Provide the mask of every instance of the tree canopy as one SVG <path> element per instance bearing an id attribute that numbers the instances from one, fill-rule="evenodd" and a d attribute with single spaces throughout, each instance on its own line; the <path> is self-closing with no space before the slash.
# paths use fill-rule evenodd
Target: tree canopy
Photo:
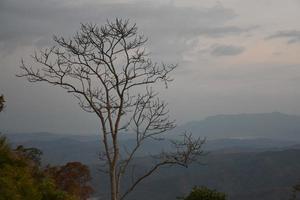
<path id="1" fill-rule="evenodd" d="M 48 166 L 45 170 L 46 173 L 55 180 L 56 185 L 62 190 L 68 193 L 78 197 L 82 200 L 85 200 L 89 198 L 93 191 L 92 187 L 87 183 L 91 180 L 90 172 L 87 166 L 79 162 L 70 162 L 65 165 L 61 166 L 56 166 L 52 167 Z"/>
<path id="2" fill-rule="evenodd" d="M 216 191 L 203 186 L 199 187 L 194 187 L 190 194 L 182 200 L 225 200 L 227 199 L 225 194 L 221 192 Z"/>
<path id="3" fill-rule="evenodd" d="M 0 136 L 0 200 L 6 200 L 10 199 L 17 200 L 85 200 L 91 193 L 90 188 L 87 188 L 85 181 L 90 181 L 85 177 L 84 179 L 80 179 L 82 173 L 75 171 L 82 168 L 84 169 L 84 175 L 89 174 L 88 168 L 80 163 L 76 163 L 75 168 L 71 162 L 71 164 L 67 164 L 61 168 L 66 166 L 69 171 L 75 170 L 73 176 L 65 176 L 65 177 L 69 184 L 71 182 L 75 185 L 74 190 L 79 190 L 75 192 L 61 186 L 56 180 L 59 177 L 50 175 L 44 171 L 44 169 L 40 167 L 40 159 L 41 151 L 34 148 L 27 148 L 20 146 L 15 149 L 12 149 L 4 136 Z M 81 195 L 82 191 L 85 191 L 85 196 Z"/>

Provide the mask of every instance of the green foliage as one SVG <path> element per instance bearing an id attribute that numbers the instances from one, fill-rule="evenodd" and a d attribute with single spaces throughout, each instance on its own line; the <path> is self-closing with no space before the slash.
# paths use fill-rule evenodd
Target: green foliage
<path id="1" fill-rule="evenodd" d="M 206 187 L 202 187 L 204 186 L 200 187 L 194 187 L 190 194 L 182 200 L 226 200 L 226 195 L 223 193 L 219 192 L 215 190 L 212 190 Z"/>
<path id="2" fill-rule="evenodd" d="M 5 137 L 0 135 L 0 168 L 1 166 L 1 165 L 8 162 L 12 160 L 11 156 L 12 156 L 10 152 L 10 148 Z"/>
<path id="3" fill-rule="evenodd" d="M 1 166 L 0 177 L 0 200 L 7 200 L 11 199 L 18 200 L 37 200 L 41 199 L 41 195 L 38 190 L 38 188 L 32 176 L 31 175 L 29 170 L 23 167 L 7 165 L 3 165 L 5 166 Z"/>
<path id="4" fill-rule="evenodd" d="M 53 179 L 52 179 L 48 177 L 42 180 L 40 184 L 40 191 L 42 192 L 42 196 L 41 200 L 76 200 L 80 199 L 63 191 L 58 189 Z"/>
<path id="5" fill-rule="evenodd" d="M 13 150 L 8 143 L 6 137 L 0 135 L 0 200 L 80 200 L 77 197 L 59 189 L 56 184 L 54 179 L 47 176 L 40 168 L 41 157 L 42 153 L 39 149 L 33 148 L 25 148 L 21 145 Z M 3 94 L 0 98 L 0 113 L 4 107 L 4 99 Z"/>
<path id="6" fill-rule="evenodd" d="M 74 196 L 69 194 L 59 189 L 56 185 L 54 180 L 46 175 L 39 167 L 39 156 L 41 155 L 41 151 L 31 148 L 27 149 L 22 147 L 12 150 L 7 142 L 6 138 L 4 136 L 0 136 L 0 200 L 79 200 Z"/>
<path id="7" fill-rule="evenodd" d="M 32 178 L 31 169 L 27 165 L 26 160 L 14 153 L 10 148 L 4 136 L 1 136 L 0 141 L 0 166 L 1 170 L 0 171 L 0 200 L 14 199 L 19 200 L 36 200 L 41 199 L 41 195 L 38 191 L 38 188 L 33 177 Z"/>

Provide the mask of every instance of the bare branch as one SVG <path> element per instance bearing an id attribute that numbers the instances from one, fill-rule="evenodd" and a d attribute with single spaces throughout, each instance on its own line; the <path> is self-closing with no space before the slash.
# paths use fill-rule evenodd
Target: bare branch
<path id="1" fill-rule="evenodd" d="M 159 64 L 151 60 L 144 46 L 148 40 L 143 35 L 139 35 L 136 24 L 131 25 L 128 20 L 117 19 L 113 21 L 109 21 L 101 27 L 91 23 L 81 24 L 80 30 L 70 39 L 54 35 L 53 39 L 56 45 L 50 48 L 34 52 L 32 59 L 36 65 L 27 65 L 22 59 L 20 67 L 23 73 L 16 75 L 20 77 L 24 77 L 31 82 L 44 82 L 53 86 L 58 86 L 75 96 L 80 107 L 86 112 L 95 113 L 99 120 L 102 142 L 104 146 L 104 153 L 100 156 L 105 165 L 110 177 L 111 189 L 111 200 L 121 200 L 136 187 L 135 186 L 161 166 L 174 164 L 184 166 L 196 160 L 201 153 L 202 140 L 193 140 L 191 135 L 185 135 L 183 142 L 173 142 L 175 151 L 171 153 L 163 153 L 159 155 L 159 162 L 143 176 L 135 180 L 133 184 L 121 198 L 120 191 L 121 179 L 128 169 L 137 151 L 141 148 L 144 141 L 148 139 L 161 139 L 164 133 L 175 127 L 175 121 L 169 119 L 168 105 L 158 97 L 158 93 L 154 92 L 151 87 L 162 81 L 166 86 L 172 79 L 169 74 L 178 66 L 171 64 Z M 136 143 L 132 149 L 128 149 L 125 156 L 120 153 L 119 135 L 121 131 L 135 133 Z"/>
<path id="2" fill-rule="evenodd" d="M 163 152 L 158 155 L 152 157 L 157 160 L 157 163 L 151 168 L 141 176 L 134 180 L 133 184 L 125 191 L 121 198 L 122 199 L 124 199 L 128 194 L 134 190 L 137 185 L 160 168 L 164 166 L 171 166 L 176 165 L 188 168 L 188 165 L 199 160 L 202 155 L 204 155 L 203 149 L 202 147 L 205 142 L 205 139 L 198 138 L 194 139 L 191 133 L 184 133 L 183 136 L 183 140 L 173 141 L 171 141 L 174 151 L 170 152 Z M 133 173 L 132 176 L 134 176 Z"/>

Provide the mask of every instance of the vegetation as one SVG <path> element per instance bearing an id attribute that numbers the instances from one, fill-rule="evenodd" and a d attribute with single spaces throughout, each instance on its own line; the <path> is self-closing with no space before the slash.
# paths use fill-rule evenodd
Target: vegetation
<path id="1" fill-rule="evenodd" d="M 158 169 L 164 166 L 177 165 L 186 167 L 192 162 L 196 161 L 202 153 L 202 145 L 204 141 L 200 139 L 193 139 L 190 134 L 184 134 L 182 141 L 172 142 L 175 151 L 169 152 L 163 152 L 157 156 L 153 166 L 146 170 L 144 174 L 136 174 L 132 162 L 138 151 L 147 139 L 161 139 L 163 133 L 176 127 L 174 121 L 169 119 L 167 105 L 164 101 L 160 100 L 157 93 L 152 88 L 162 81 L 166 86 L 172 80 L 169 74 L 175 69 L 176 65 L 158 64 L 152 61 L 145 49 L 146 38 L 138 34 L 136 25 L 132 25 L 126 20 L 117 19 L 113 22 L 108 22 L 103 26 L 99 27 L 93 24 L 82 24 L 80 30 L 70 39 L 54 36 L 55 46 L 49 49 L 42 50 L 32 56 L 38 67 L 27 66 L 23 60 L 21 64 L 22 73 L 18 77 L 25 77 L 31 82 L 45 82 L 54 86 L 59 86 L 75 96 L 78 100 L 81 107 L 84 111 L 94 113 L 99 119 L 103 144 L 105 150 L 100 156 L 105 165 L 104 171 L 108 172 L 110 180 L 111 200 L 122 200 L 137 187 L 136 186 Z M 124 147 L 127 154 L 121 155 L 119 136 L 120 132 L 135 133 L 136 137 L 135 146 L 131 149 Z M 121 189 L 123 178 L 128 172 L 132 179 L 131 184 L 127 184 Z"/>
<path id="2" fill-rule="evenodd" d="M 213 190 L 203 186 L 199 187 L 194 187 L 190 194 L 182 200 L 226 200 L 226 195 L 223 193 L 219 192 L 215 190 Z"/>
<path id="3" fill-rule="evenodd" d="M 0 111 L 1 113 L 4 107 L 4 101 L 5 103 L 4 97 L 2 94 L 0 97 Z"/>
<path id="4" fill-rule="evenodd" d="M 4 136 L 0 136 L 0 141 L 0 200 L 7 200 L 11 199 L 16 200 L 83 200 L 88 198 L 92 190 L 86 190 L 86 182 L 90 179 L 83 179 L 81 185 L 76 185 L 79 191 L 85 190 L 85 196 L 82 196 L 63 187 L 56 182 L 57 176 L 51 176 L 40 167 L 40 159 L 41 151 L 34 148 L 25 148 L 22 146 L 17 147 L 16 149 L 12 149 Z M 71 177 L 65 174 L 66 180 L 75 182 L 78 181 L 77 177 L 82 177 L 80 173 L 82 173 L 75 170 Z M 75 168 L 72 163 L 66 165 L 70 172 L 74 167 L 76 170 L 78 165 L 86 171 L 83 172 L 84 175 L 89 174 L 88 169 L 83 165 L 77 162 Z"/>
<path id="5" fill-rule="evenodd" d="M 92 187 L 87 184 L 91 179 L 90 172 L 87 166 L 82 164 L 79 162 L 70 162 L 63 166 L 57 166 L 53 167 L 49 166 L 45 169 L 46 174 L 50 175 L 50 177 L 54 179 L 56 184 L 58 188 L 81 199 L 88 199 L 93 191 Z"/>
<path id="6" fill-rule="evenodd" d="M 300 184 L 297 184 L 293 186 L 292 189 L 292 194 L 290 198 L 290 200 L 296 200 L 297 198 L 298 195 L 299 197 L 300 188 Z"/>

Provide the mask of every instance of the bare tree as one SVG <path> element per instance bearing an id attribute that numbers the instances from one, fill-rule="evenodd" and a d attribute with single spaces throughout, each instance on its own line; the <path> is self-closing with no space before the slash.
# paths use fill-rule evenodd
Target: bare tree
<path id="1" fill-rule="evenodd" d="M 174 128 L 175 123 L 169 119 L 167 104 L 158 98 L 158 93 L 154 92 L 153 86 L 160 81 L 167 85 L 172 80 L 168 74 L 177 67 L 174 65 L 158 64 L 151 61 L 144 46 L 147 40 L 144 36 L 138 34 L 136 24 L 132 25 L 126 20 L 117 19 L 112 22 L 108 21 L 104 26 L 99 27 L 93 24 L 82 24 L 80 30 L 70 39 L 54 36 L 55 46 L 35 53 L 32 57 L 35 63 L 40 64 L 36 67 L 27 66 L 22 59 L 21 65 L 22 73 L 18 77 L 26 77 L 31 82 L 44 82 L 64 88 L 68 93 L 72 93 L 79 100 L 79 104 L 83 110 L 94 113 L 98 116 L 101 127 L 101 136 L 104 146 L 104 157 L 110 178 L 111 200 L 122 200 L 142 181 L 162 166 L 179 165 L 186 167 L 201 155 L 203 140 L 192 138 L 190 134 L 185 134 L 182 142 L 173 142 L 174 152 L 163 152 L 156 157 L 157 163 L 140 177 L 132 173 L 132 184 L 121 191 L 122 178 L 132 165 L 130 165 L 140 147 L 146 139 L 160 139 L 162 134 Z M 125 133 L 134 133 L 136 142 L 134 148 L 126 150 L 125 154 L 120 153 L 119 135 Z"/>

